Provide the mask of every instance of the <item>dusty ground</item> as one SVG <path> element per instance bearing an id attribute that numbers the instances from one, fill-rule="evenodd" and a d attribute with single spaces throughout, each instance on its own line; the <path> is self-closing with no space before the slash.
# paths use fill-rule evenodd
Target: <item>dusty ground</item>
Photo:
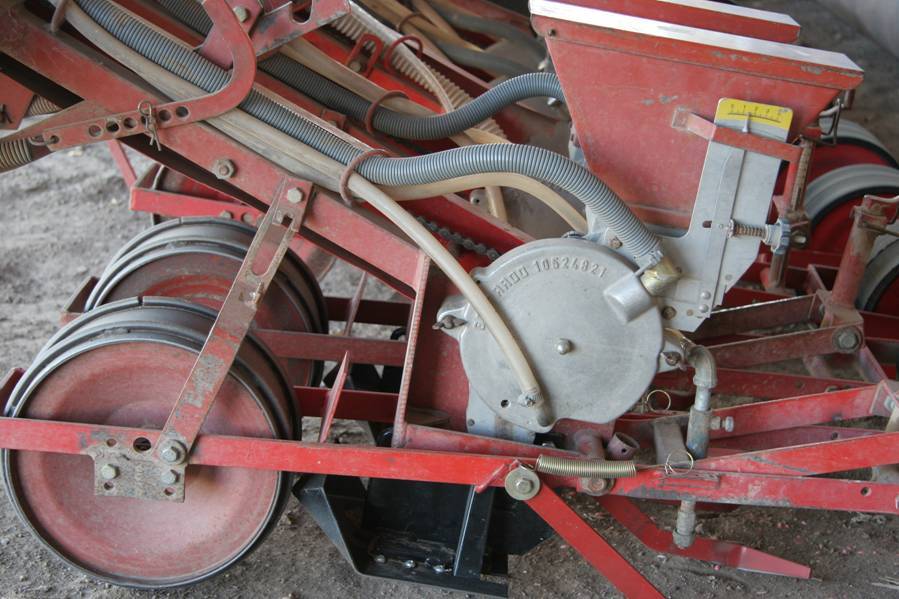
<path id="1" fill-rule="evenodd" d="M 63 153 L 0 177 L 0 196 L 4 204 L 0 253 L 0 370 L 27 365 L 38 349 L 57 327 L 57 316 L 67 297 L 86 274 L 99 272 L 116 248 L 147 225 L 147 217 L 128 212 L 125 191 L 104 147 L 89 147 L 80 152 Z M 815 580 L 799 581 L 741 572 L 649 552 L 587 501 L 577 501 L 578 510 L 668 595 L 674 597 L 899 597 L 899 589 L 875 585 L 899 574 L 899 519 L 855 514 L 820 513 L 798 510 L 743 509 L 730 513 L 703 516 L 700 533 L 734 541 L 812 565 Z M 452 593 L 358 578 L 305 513 L 295 504 L 263 547 L 225 575 L 190 589 L 156 595 L 170 597 L 232 596 L 237 597 L 443 597 Z M 875 131 L 894 151 L 899 154 L 899 62 L 809 0 L 755 0 L 746 4 L 791 13 L 805 25 L 804 42 L 846 53 L 867 70 L 868 76 L 851 117 Z M 22 527 L 4 501 L 0 503 L 0 597 L 150 597 L 154 595 L 97 584 L 57 563 Z M 513 597 L 611 597 L 617 593 L 565 543 L 552 539 L 524 558 L 513 561 Z M 344 277 L 329 283 L 329 291 L 349 294 L 349 281 Z M 673 508 L 651 511 L 668 528 L 673 522 Z"/>

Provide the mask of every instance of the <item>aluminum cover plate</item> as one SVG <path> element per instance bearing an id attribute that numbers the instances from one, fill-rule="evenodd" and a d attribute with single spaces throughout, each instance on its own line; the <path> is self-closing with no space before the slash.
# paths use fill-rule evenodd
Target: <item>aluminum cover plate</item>
<path id="1" fill-rule="evenodd" d="M 609 249 L 592 242 L 578 239 L 549 239 L 528 243 L 506 254 L 486 268 L 473 271 L 472 275 L 492 301 L 522 346 L 550 405 L 551 421 L 567 418 L 603 423 L 617 418 L 637 402 L 654 377 L 663 341 L 663 328 L 659 310 L 654 306 L 625 324 L 615 316 L 604 294 L 607 287 L 633 273 L 634 268 L 628 261 Z M 545 431 L 552 427 L 538 425 L 535 408 L 517 403 L 520 392 L 514 376 L 496 342 L 472 307 L 467 302 L 453 312 L 466 324 L 448 332 L 458 337 L 463 365 L 473 389 L 503 419 L 532 431 Z"/>

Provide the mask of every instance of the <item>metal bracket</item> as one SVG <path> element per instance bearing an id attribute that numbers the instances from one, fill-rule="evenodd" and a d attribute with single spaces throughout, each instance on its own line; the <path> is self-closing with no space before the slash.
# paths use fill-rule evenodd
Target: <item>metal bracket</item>
<path id="1" fill-rule="evenodd" d="M 262 220 L 226 298 L 161 433 L 155 446 L 149 442 L 129 448 L 120 446 L 115 440 L 105 439 L 87 449 L 95 463 L 95 493 L 102 495 L 139 497 L 184 502 L 185 471 L 191 449 L 223 383 L 252 322 L 265 291 L 277 272 L 291 241 L 299 229 L 305 214 L 311 187 L 308 183 L 283 180 L 273 202 Z"/>
<path id="2" fill-rule="evenodd" d="M 262 15 L 254 28 L 252 39 L 256 54 L 260 56 L 307 33 L 325 25 L 349 13 L 349 3 L 345 0 L 313 0 L 309 5 L 309 17 L 303 21 L 298 21 L 294 15 L 300 2 L 287 2 L 275 9 Z"/>
<path id="3" fill-rule="evenodd" d="M 224 113 L 239 105 L 251 91 L 256 75 L 256 57 L 253 45 L 236 16 L 225 0 L 206 0 L 203 5 L 215 25 L 228 39 L 233 65 L 230 82 L 218 91 L 194 99 L 153 105 L 148 101 L 143 101 L 132 111 L 100 117 L 45 130 L 42 136 L 51 150 L 125 137 L 147 132 L 161 149 L 157 134 L 159 130 L 209 119 Z"/>
<path id="4" fill-rule="evenodd" d="M 184 483 L 186 463 L 174 464 L 161 464 L 153 457 L 149 440 L 140 438 L 131 446 L 125 446 L 112 436 L 87 449 L 85 453 L 94 459 L 94 491 L 96 495 L 126 497 L 177 502 L 184 502 Z"/>
<path id="5" fill-rule="evenodd" d="M 708 148 L 689 230 L 681 237 L 663 237 L 663 245 L 666 255 L 685 272 L 682 278 L 662 292 L 665 304 L 671 311 L 670 325 L 683 330 L 695 330 L 716 305 L 721 305 L 725 291 L 734 284 L 757 256 L 759 242 L 765 235 L 764 223 L 781 160 L 797 160 L 800 149 L 784 142 L 788 130 L 747 114 L 742 120 L 720 107 L 736 101 L 722 99 L 714 123 L 684 110 L 676 111 L 673 127 L 708 140 Z M 786 110 L 779 107 L 764 107 L 773 111 Z"/>

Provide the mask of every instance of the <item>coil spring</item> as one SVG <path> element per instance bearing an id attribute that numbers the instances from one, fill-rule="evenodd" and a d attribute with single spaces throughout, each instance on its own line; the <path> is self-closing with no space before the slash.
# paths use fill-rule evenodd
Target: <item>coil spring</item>
<path id="1" fill-rule="evenodd" d="M 767 229 L 763 226 L 750 225 L 741 223 L 734 223 L 733 234 L 739 236 L 747 236 L 765 239 L 767 235 Z"/>
<path id="2" fill-rule="evenodd" d="M 580 460 L 563 457 L 546 455 L 539 455 L 535 467 L 537 472 L 558 476 L 582 478 L 622 478 L 636 476 L 636 464 L 632 461 Z"/>
<path id="3" fill-rule="evenodd" d="M 0 139 L 0 172 L 6 172 L 14 169 L 29 163 L 33 160 L 29 143 L 24 139 L 4 140 Z"/>
<path id="4" fill-rule="evenodd" d="M 27 116 L 33 116 L 56 113 L 60 111 L 60 107 L 45 98 L 36 95 L 28 108 L 27 112 Z"/>
<path id="5" fill-rule="evenodd" d="M 421 65 L 432 73 L 450 100 L 455 109 L 473 99 L 467 93 L 446 77 L 426 64 Z M 368 28 L 351 13 L 333 21 L 330 25 L 343 35 L 353 40 L 357 40 L 365 33 L 369 32 Z M 394 53 L 392 57 L 393 66 L 406 77 L 433 93 L 437 93 L 437 90 L 430 89 L 429 82 L 419 71 L 413 63 L 399 53 Z M 478 125 L 478 128 L 507 139 L 503 131 L 493 119 L 489 119 Z M 371 52 L 371 47 L 365 48 Z"/>

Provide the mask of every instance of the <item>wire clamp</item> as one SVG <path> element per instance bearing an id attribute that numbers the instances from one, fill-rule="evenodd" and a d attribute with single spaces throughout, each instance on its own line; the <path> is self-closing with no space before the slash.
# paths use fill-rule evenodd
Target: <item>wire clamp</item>
<path id="1" fill-rule="evenodd" d="M 349 179 L 361 163 L 367 159 L 377 155 L 388 156 L 391 154 L 385 149 L 378 148 L 368 150 L 359 154 L 348 163 L 339 180 L 339 192 L 342 199 L 347 206 L 352 206 L 354 202 L 348 190 L 348 183 Z"/>

